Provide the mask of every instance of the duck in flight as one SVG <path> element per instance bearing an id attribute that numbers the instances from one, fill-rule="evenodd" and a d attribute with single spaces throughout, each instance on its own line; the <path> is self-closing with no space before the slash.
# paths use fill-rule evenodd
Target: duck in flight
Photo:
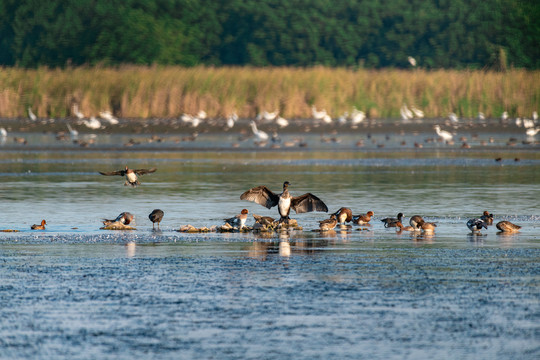
<path id="1" fill-rule="evenodd" d="M 328 209 L 325 203 L 315 195 L 308 193 L 295 197 L 291 196 L 288 190 L 289 182 L 285 181 L 283 185 L 283 191 L 280 195 L 273 192 L 264 185 L 252 188 L 243 193 L 239 198 L 242 200 L 252 201 L 268 208 L 269 209 L 277 205 L 279 213 L 281 217 L 279 221 L 280 223 L 284 221 L 288 222 L 290 210 L 292 209 L 297 213 L 302 213 L 316 211 L 328 212 Z"/>
<path id="2" fill-rule="evenodd" d="M 115 176 L 113 175 L 125 176 L 126 180 L 124 184 L 125 186 L 130 185 L 133 187 L 140 185 L 137 175 L 142 175 L 155 172 L 158 168 L 142 169 L 129 169 L 127 165 L 124 170 L 113 171 L 109 172 L 98 172 L 101 174 L 107 176 Z"/>

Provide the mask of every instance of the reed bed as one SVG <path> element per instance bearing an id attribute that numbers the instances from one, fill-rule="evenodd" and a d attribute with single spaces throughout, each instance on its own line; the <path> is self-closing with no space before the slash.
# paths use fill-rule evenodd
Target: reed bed
<path id="1" fill-rule="evenodd" d="M 249 118 L 262 111 L 279 111 L 282 116 L 289 118 L 311 118 L 311 106 L 325 110 L 334 117 L 356 108 L 364 111 L 372 118 L 398 118 L 402 104 L 413 105 L 425 111 L 426 117 L 446 117 L 450 111 L 462 117 L 476 117 L 481 110 L 487 117 L 499 117 L 504 110 L 512 116 L 529 117 L 538 107 L 540 100 L 540 72 L 515 69 L 504 72 L 493 72 L 466 70 L 407 70 L 387 69 L 377 70 L 316 67 L 312 68 L 197 67 L 123 66 L 118 68 L 86 67 L 59 69 L 40 68 L 36 69 L 0 68 L 0 117 L 11 118 L 27 116 L 28 106 L 40 117 L 72 117 L 72 107 L 75 103 L 86 116 L 97 116 L 100 111 L 108 110 L 123 118 L 175 118 L 184 113 L 193 114 L 204 109 L 210 117 L 226 117 L 235 111 L 240 117 Z"/>

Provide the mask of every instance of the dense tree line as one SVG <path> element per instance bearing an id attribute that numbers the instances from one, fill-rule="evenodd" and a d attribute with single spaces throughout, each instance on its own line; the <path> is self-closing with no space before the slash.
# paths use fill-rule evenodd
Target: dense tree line
<path id="1" fill-rule="evenodd" d="M 540 7 L 536 0 L 390 0 L 149 0 L 0 0 L 0 65 L 30 67 L 93 64 L 155 64 L 205 65 L 301 66 L 324 65 L 329 66 L 408 67 L 407 56 L 415 57 L 419 66 L 427 68 L 487 68 L 511 66 L 530 68 L 540 68 Z"/>

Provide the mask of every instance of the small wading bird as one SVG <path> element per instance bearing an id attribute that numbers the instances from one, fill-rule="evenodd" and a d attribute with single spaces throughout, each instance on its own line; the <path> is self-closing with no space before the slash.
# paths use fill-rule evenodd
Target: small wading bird
<path id="1" fill-rule="evenodd" d="M 160 222 L 161 222 L 164 215 L 164 213 L 163 211 L 159 209 L 155 209 L 149 214 L 149 218 L 150 220 L 153 224 L 153 229 L 155 229 L 155 223 L 157 223 L 158 231 L 160 228 Z"/>
<path id="2" fill-rule="evenodd" d="M 45 230 L 46 221 L 44 220 L 42 220 L 40 225 L 34 224 L 31 226 L 32 231 L 33 230 Z"/>
<path id="3" fill-rule="evenodd" d="M 438 136 L 444 140 L 445 141 L 450 141 L 453 139 L 453 135 L 449 132 L 441 129 L 439 125 L 435 125 L 435 127 L 434 128 Z"/>
<path id="4" fill-rule="evenodd" d="M 501 221 L 496 224 L 497 230 L 498 228 L 501 232 L 512 233 L 518 232 L 521 227 L 521 226 L 516 225 L 508 221 Z"/>
<path id="5" fill-rule="evenodd" d="M 225 219 L 223 220 L 227 223 L 233 226 L 237 227 L 241 230 L 245 225 L 249 211 L 247 209 L 243 209 L 240 214 L 237 215 L 231 218 Z"/>
<path id="6" fill-rule="evenodd" d="M 288 222 L 290 210 L 292 209 L 297 213 L 302 213 L 316 211 L 328 212 L 328 209 L 325 203 L 313 194 L 309 193 L 294 197 L 289 194 L 288 187 L 290 184 L 287 180 L 283 185 L 283 192 L 280 194 L 276 194 L 263 185 L 250 189 L 243 193 L 240 197 L 241 200 L 253 201 L 269 209 L 277 205 L 279 213 L 281 217 L 279 221 L 280 223 L 284 221 Z"/>
<path id="7" fill-rule="evenodd" d="M 101 174 L 107 176 L 114 176 L 116 175 L 121 176 L 125 176 L 126 180 L 124 184 L 125 186 L 130 185 L 133 187 L 140 185 L 137 175 L 142 175 L 155 172 L 158 168 L 144 169 L 129 169 L 127 165 L 124 170 L 121 170 L 109 172 L 98 172 Z"/>
<path id="8" fill-rule="evenodd" d="M 261 130 L 258 129 L 256 123 L 253 121 L 250 122 L 250 123 L 252 130 L 252 131 L 256 138 L 260 141 L 264 141 L 269 139 L 269 135 L 265 132 Z"/>

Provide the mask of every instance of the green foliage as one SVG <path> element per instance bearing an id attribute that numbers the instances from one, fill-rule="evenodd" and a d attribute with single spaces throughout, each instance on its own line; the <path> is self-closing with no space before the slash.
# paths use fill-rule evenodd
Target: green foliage
<path id="1" fill-rule="evenodd" d="M 385 2 L 378 0 L 142 0 L 0 0 L 0 65 L 31 67 L 94 64 L 176 64 L 188 66 L 199 65 L 310 66 L 316 65 L 358 67 L 410 67 L 406 57 L 413 56 L 422 68 L 483 68 L 504 70 L 505 66 L 537 69 L 540 65 L 539 26 L 540 7 L 535 0 L 393 0 Z"/>

